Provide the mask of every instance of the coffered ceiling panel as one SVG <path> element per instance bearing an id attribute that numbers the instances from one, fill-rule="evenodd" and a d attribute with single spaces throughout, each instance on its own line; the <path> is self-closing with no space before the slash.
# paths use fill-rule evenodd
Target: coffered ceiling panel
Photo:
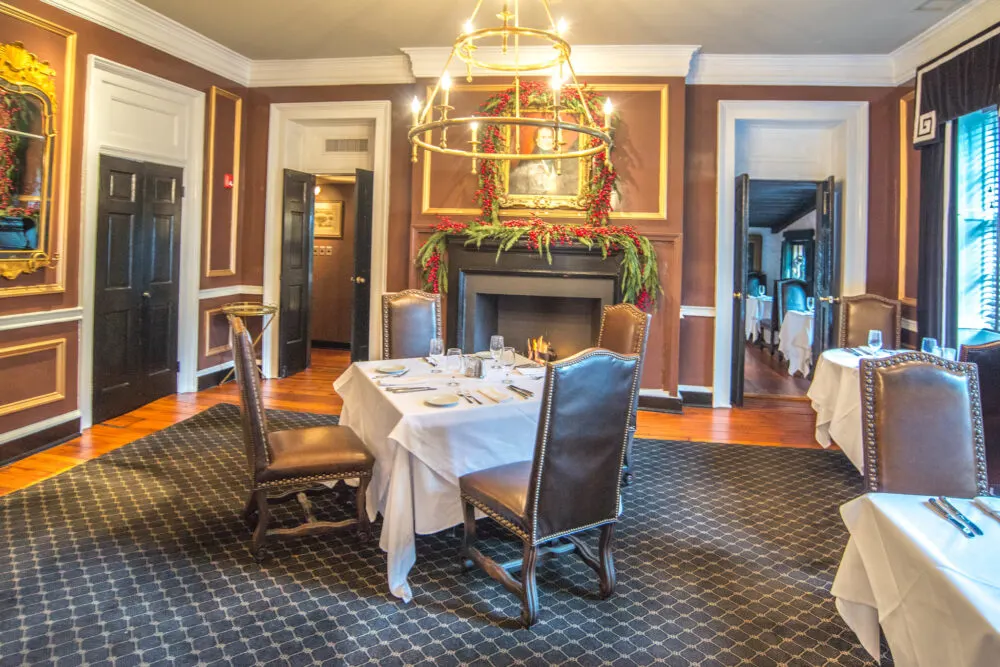
<path id="1" fill-rule="evenodd" d="M 569 41 L 579 44 L 701 44 L 705 53 L 786 54 L 884 54 L 892 51 L 967 2 L 957 0 L 551 0 L 554 15 L 570 22 Z M 142 0 L 138 1 L 252 59 L 289 59 L 397 55 L 401 47 L 448 46 L 476 5 L 472 0 Z M 540 1 L 521 0 L 523 23 L 538 22 Z M 501 9 L 501 0 L 484 0 L 483 13 L 491 16 Z"/>

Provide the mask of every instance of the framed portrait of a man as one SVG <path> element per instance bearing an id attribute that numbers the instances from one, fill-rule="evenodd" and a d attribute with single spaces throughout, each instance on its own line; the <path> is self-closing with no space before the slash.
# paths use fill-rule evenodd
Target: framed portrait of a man
<path id="1" fill-rule="evenodd" d="M 589 177 L 590 158 L 557 158 L 558 154 L 577 150 L 586 146 L 587 136 L 574 131 L 545 127 L 518 126 L 511 129 L 507 138 L 509 149 L 514 150 L 518 137 L 520 141 L 520 152 L 553 156 L 549 158 L 527 159 L 505 163 L 503 183 L 504 193 L 500 200 L 500 206 L 507 208 L 550 209 L 558 208 L 583 209 L 587 205 L 583 196 Z M 538 112 L 525 112 L 526 117 L 551 118 L 551 115 Z M 563 120 L 570 123 L 577 123 L 577 118 L 565 114 Z"/>

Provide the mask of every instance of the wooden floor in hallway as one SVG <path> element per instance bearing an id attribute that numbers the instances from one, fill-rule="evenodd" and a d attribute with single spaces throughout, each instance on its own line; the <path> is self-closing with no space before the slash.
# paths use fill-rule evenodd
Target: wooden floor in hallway
<path id="1" fill-rule="evenodd" d="M 196 393 L 179 394 L 163 398 L 122 416 L 94 426 L 73 440 L 0 468 L 0 495 L 7 494 L 59 474 L 75 466 L 186 419 L 214 405 L 222 403 L 238 404 L 239 398 L 235 383 L 231 383 Z M 745 407 L 733 410 L 700 408 L 687 408 L 679 415 L 641 411 L 638 420 L 638 436 L 668 440 L 699 441 L 738 444 L 816 448 L 814 437 L 815 416 L 808 402 L 791 400 L 747 399 Z M 313 349 L 311 368 L 292 377 L 262 383 L 266 408 L 338 415 L 343 404 L 332 388 L 332 383 L 349 366 L 349 354 L 343 350 Z"/>

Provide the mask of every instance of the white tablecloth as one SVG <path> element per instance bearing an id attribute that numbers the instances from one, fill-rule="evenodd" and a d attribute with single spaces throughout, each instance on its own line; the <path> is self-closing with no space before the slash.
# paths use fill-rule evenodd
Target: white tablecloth
<path id="1" fill-rule="evenodd" d="M 823 352 L 818 361 L 813 379 L 807 394 L 817 415 L 815 433 L 816 441 L 824 447 L 830 447 L 834 440 L 859 471 L 864 473 L 859 371 L 860 358 L 844 349 L 831 349 Z"/>
<path id="2" fill-rule="evenodd" d="M 752 340 L 759 336 L 761 332 L 761 320 L 769 318 L 771 313 L 773 297 L 767 296 L 748 296 L 746 304 L 745 329 L 746 339 Z"/>
<path id="3" fill-rule="evenodd" d="M 896 667 L 996 667 L 1000 660 L 1000 523 L 983 512 L 969 500 L 951 500 L 957 508 L 984 531 L 984 536 L 969 539 L 926 506 L 927 497 L 889 494 L 868 494 L 841 506 L 841 515 L 851 535 L 832 588 L 839 612 L 871 655 L 879 656 L 879 624 L 885 633 Z"/>
<path id="4" fill-rule="evenodd" d="M 518 376 L 516 384 L 536 393 L 530 401 L 515 397 L 506 403 L 494 404 L 479 396 L 484 405 L 469 405 L 463 400 L 454 408 L 433 408 L 423 402 L 436 393 L 449 393 L 456 389 L 444 386 L 451 374 L 429 374 L 430 367 L 420 359 L 398 360 L 412 370 L 404 378 L 439 387 L 442 391 L 391 395 L 375 384 L 374 369 L 386 363 L 377 361 L 352 364 L 333 386 L 344 402 L 339 423 L 352 429 L 376 457 L 373 479 L 367 495 L 369 516 L 374 519 L 378 511 L 384 516 L 379 545 L 388 554 L 388 584 L 392 594 L 409 602 L 413 595 L 406 578 L 415 561 L 415 534 L 432 534 L 464 522 L 457 478 L 474 471 L 533 458 L 543 381 Z M 461 389 L 502 388 L 502 383 L 460 377 Z"/>
<path id="5" fill-rule="evenodd" d="M 801 372 L 803 376 L 807 376 L 811 367 L 814 317 L 812 312 L 787 311 L 780 325 L 778 349 L 790 363 L 788 371 L 791 376 L 797 371 Z"/>

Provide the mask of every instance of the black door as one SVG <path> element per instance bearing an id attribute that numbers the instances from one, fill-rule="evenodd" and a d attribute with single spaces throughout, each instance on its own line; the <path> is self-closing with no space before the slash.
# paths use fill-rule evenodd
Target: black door
<path id="1" fill-rule="evenodd" d="M 313 242 L 313 211 L 315 179 L 313 175 L 285 169 L 284 176 L 284 204 L 283 208 L 281 282 L 279 322 L 279 377 L 286 377 L 304 370 L 309 366 L 311 349 L 310 332 L 310 318 Z"/>
<path id="2" fill-rule="evenodd" d="M 351 362 L 370 359 L 369 341 L 370 321 L 370 291 L 373 208 L 373 172 L 359 169 L 356 173 L 356 187 L 355 191 L 356 211 L 354 260 L 355 264 L 352 280 L 354 287 L 351 335 Z"/>
<path id="3" fill-rule="evenodd" d="M 840 269 L 841 264 L 840 223 L 840 200 L 839 187 L 832 176 L 817 185 L 817 208 L 813 271 L 814 298 L 815 304 L 813 343 L 813 369 L 821 353 L 825 350 L 835 346 L 836 305 L 839 301 L 841 280 Z"/>
<path id="4" fill-rule="evenodd" d="M 747 259 L 747 247 L 749 231 L 749 212 L 750 178 L 746 173 L 737 177 L 735 187 L 733 312 L 732 333 L 732 357 L 731 402 L 734 407 L 743 406 L 744 388 L 745 340 L 745 309 L 748 272 Z"/>
<path id="5" fill-rule="evenodd" d="M 96 262 L 93 399 L 93 422 L 98 423 L 132 410 L 156 399 L 176 392 L 181 208 L 183 169 L 102 156 L 100 166 L 100 194 L 98 206 L 98 240 Z"/>

